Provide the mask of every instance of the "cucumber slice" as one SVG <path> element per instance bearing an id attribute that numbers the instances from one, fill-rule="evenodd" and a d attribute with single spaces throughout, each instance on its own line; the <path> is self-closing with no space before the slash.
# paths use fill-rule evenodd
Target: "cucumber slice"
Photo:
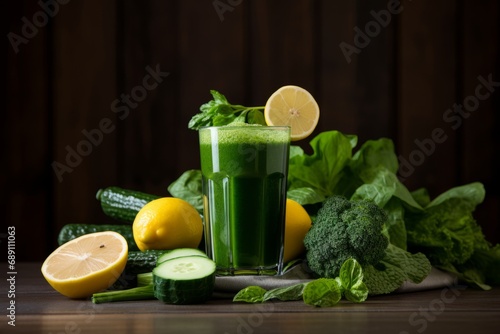
<path id="1" fill-rule="evenodd" d="M 206 257 L 195 255 L 181 257 L 168 260 L 158 265 L 153 271 L 153 291 L 156 298 L 165 303 L 172 304 L 195 304 L 205 302 L 211 298 L 214 288 L 216 267 L 215 262 Z"/>
<path id="2" fill-rule="evenodd" d="M 207 257 L 207 255 L 202 251 L 198 249 L 192 248 L 177 248 L 179 249 L 170 250 L 158 257 L 156 265 L 158 265 L 166 261 L 176 258 L 190 256 L 198 256 Z"/>

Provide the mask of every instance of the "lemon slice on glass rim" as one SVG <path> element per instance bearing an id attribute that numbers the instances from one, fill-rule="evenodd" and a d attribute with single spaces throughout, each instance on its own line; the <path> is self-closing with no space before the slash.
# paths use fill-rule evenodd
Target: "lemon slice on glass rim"
<path id="1" fill-rule="evenodd" d="M 306 89 L 293 85 L 288 85 L 280 88 L 269 97 L 264 109 L 264 115 L 267 126 L 290 126 L 291 130 L 291 141 L 297 141 L 306 138 L 313 132 L 316 127 L 319 120 L 320 112 L 319 106 L 312 95 Z"/>

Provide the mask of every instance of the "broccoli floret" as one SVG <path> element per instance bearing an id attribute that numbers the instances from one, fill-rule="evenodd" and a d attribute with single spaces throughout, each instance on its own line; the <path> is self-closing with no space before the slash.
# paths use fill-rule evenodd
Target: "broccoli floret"
<path id="1" fill-rule="evenodd" d="M 304 243 L 306 250 L 306 256 L 310 269 L 319 276 L 333 278 L 338 276 L 342 265 L 348 258 L 354 258 L 362 265 L 376 265 L 384 256 L 389 243 L 388 237 L 383 232 L 384 225 L 388 218 L 386 212 L 375 204 L 367 200 L 352 201 L 340 196 L 333 196 L 326 199 L 319 210 L 311 227 L 304 239 Z"/>

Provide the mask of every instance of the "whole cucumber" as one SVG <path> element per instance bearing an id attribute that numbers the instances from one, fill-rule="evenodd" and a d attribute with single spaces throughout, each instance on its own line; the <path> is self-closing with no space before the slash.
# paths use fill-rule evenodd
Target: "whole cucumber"
<path id="1" fill-rule="evenodd" d="M 129 251 L 126 265 L 123 271 L 117 281 L 113 285 L 110 289 L 113 290 L 129 289 L 137 286 L 137 275 L 139 274 L 151 272 L 156 266 L 157 261 L 160 256 L 169 251 L 165 250 L 148 250 L 144 251 Z"/>
<path id="2" fill-rule="evenodd" d="M 132 190 L 120 188 L 115 186 L 102 189 L 99 189 L 96 195 L 96 199 L 100 201 L 102 210 L 106 215 L 122 222 L 132 224 L 139 210 L 146 204 L 155 199 L 159 199 L 159 196 L 154 195 Z"/>
<path id="3" fill-rule="evenodd" d="M 122 235 L 126 239 L 128 246 L 129 251 L 139 251 L 134 239 L 131 225 L 124 225 L 102 224 L 68 224 L 63 226 L 59 233 L 58 238 L 58 244 L 61 245 L 80 236 L 91 233 L 105 231 L 114 231 Z"/>

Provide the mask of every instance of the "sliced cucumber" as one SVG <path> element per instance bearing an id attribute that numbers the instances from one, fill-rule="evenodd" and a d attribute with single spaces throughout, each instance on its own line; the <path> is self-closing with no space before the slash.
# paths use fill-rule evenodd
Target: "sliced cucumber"
<path id="1" fill-rule="evenodd" d="M 176 258 L 184 257 L 189 256 L 198 256 L 207 257 L 207 255 L 202 251 L 198 249 L 192 248 L 177 248 L 179 249 L 174 249 L 167 252 L 158 257 L 156 265 L 158 265 L 166 261 Z"/>
<path id="2" fill-rule="evenodd" d="M 215 262 L 206 257 L 196 255 L 192 256 L 187 256 L 176 258 L 163 262 L 153 269 L 153 288 L 155 297 L 164 303 L 173 304 L 191 304 L 202 303 L 210 299 L 214 289 L 216 267 Z"/>

